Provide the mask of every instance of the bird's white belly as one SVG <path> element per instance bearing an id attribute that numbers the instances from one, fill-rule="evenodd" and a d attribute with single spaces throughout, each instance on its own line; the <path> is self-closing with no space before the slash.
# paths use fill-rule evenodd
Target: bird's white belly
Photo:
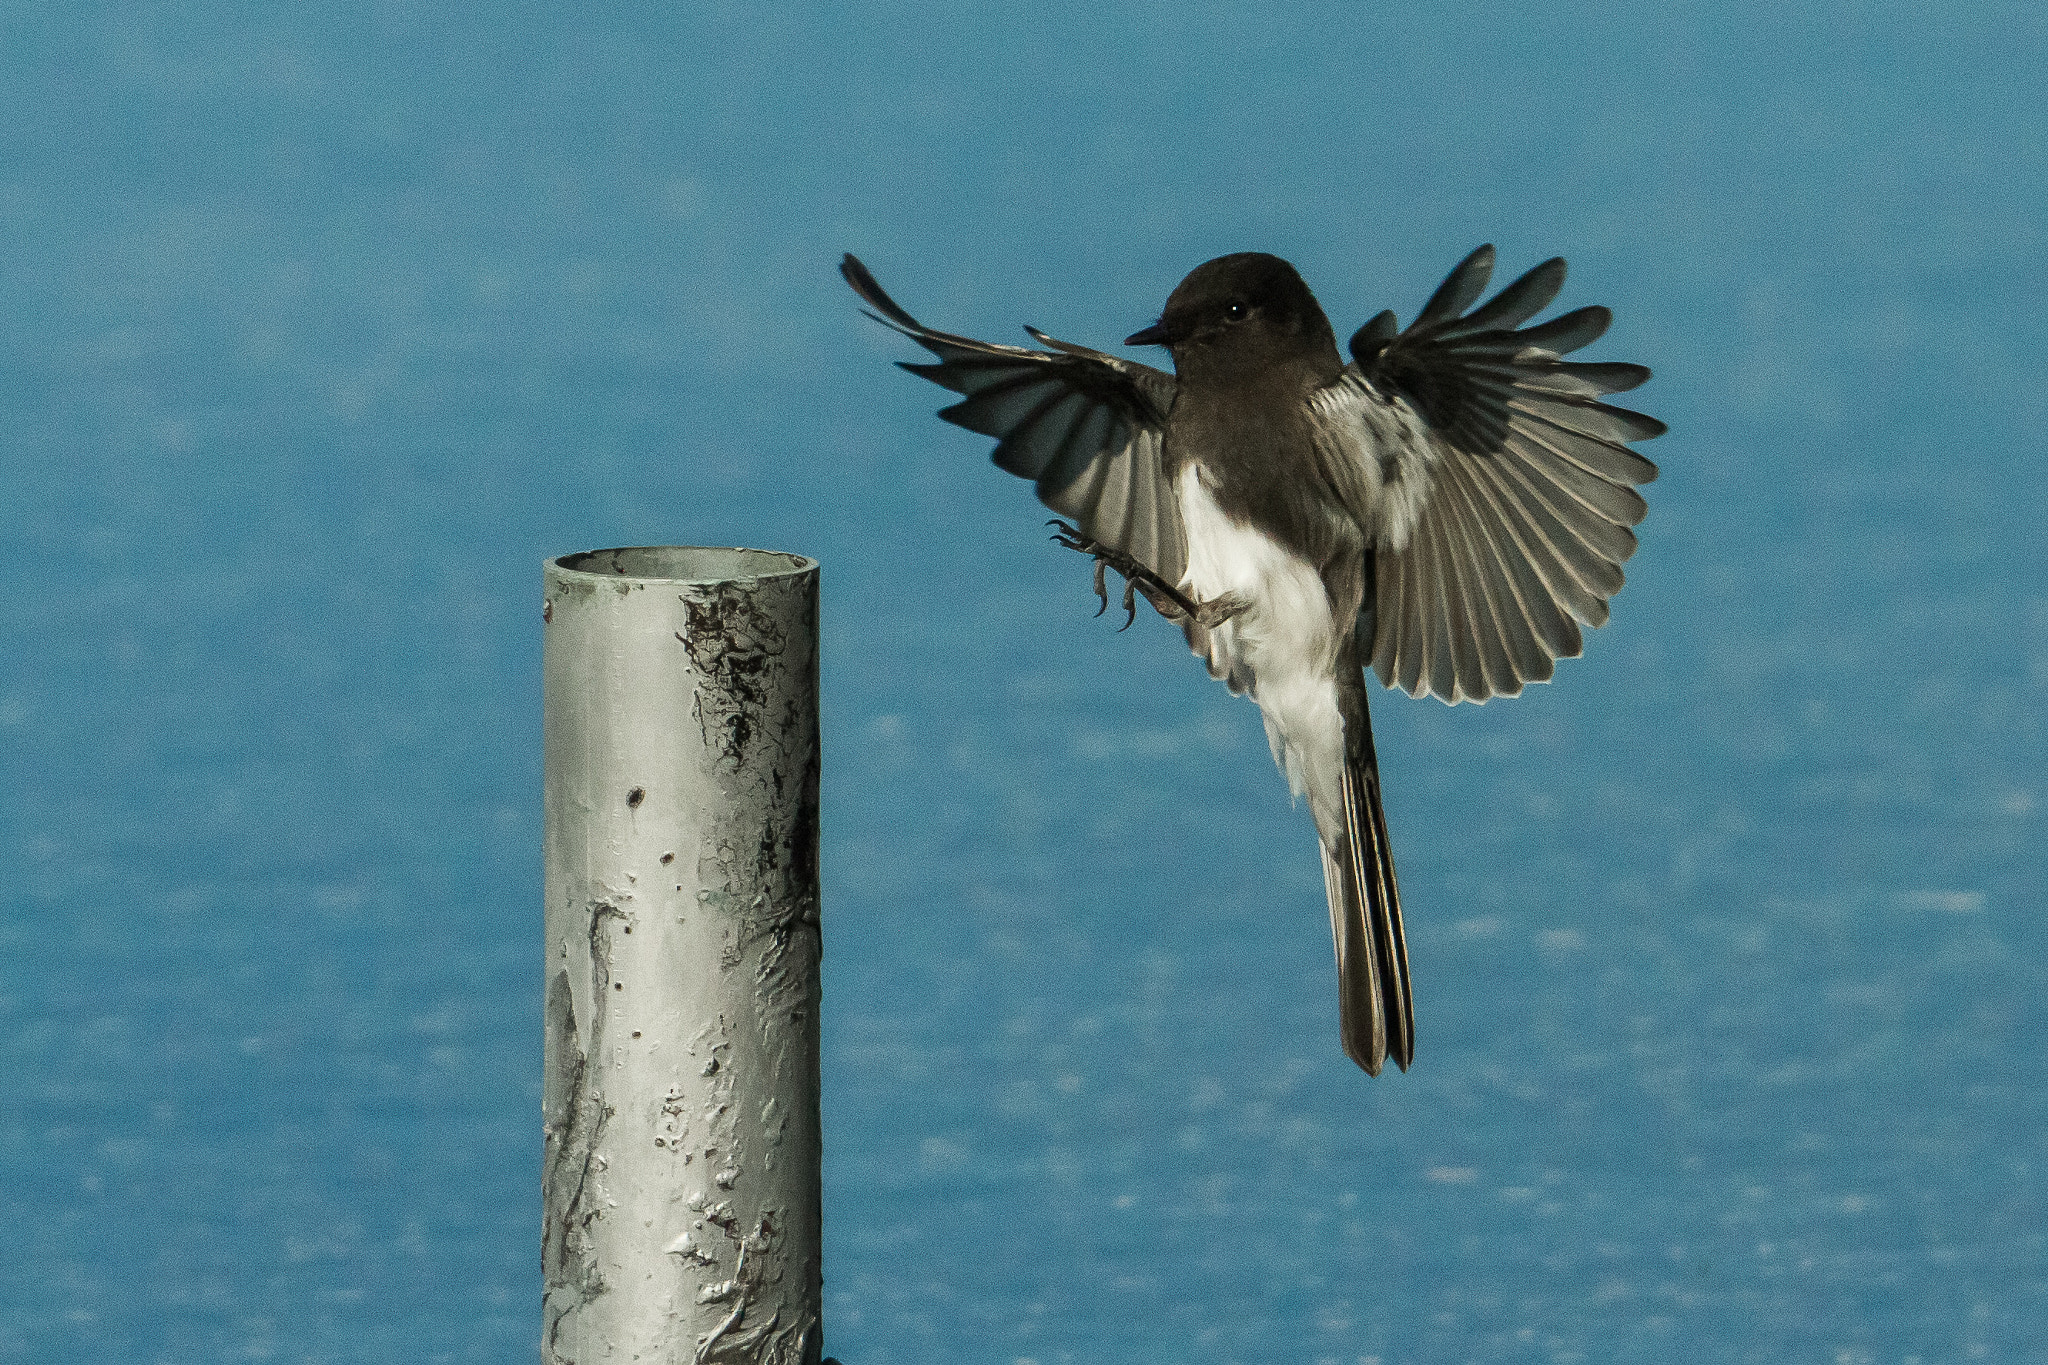
<path id="1" fill-rule="evenodd" d="M 1192 462 L 1181 473 L 1178 491 L 1187 545 L 1187 571 L 1178 587 L 1201 602 L 1232 593 L 1250 604 L 1243 612 L 1208 632 L 1208 660 L 1212 674 L 1228 681 L 1234 691 L 1248 691 L 1260 707 L 1273 754 L 1297 797 L 1306 795 L 1325 843 L 1335 848 L 1342 825 L 1343 726 L 1334 679 L 1339 638 L 1326 589 L 1316 568 L 1254 528 L 1234 521 L 1219 507 L 1199 476 L 1199 466 Z"/>

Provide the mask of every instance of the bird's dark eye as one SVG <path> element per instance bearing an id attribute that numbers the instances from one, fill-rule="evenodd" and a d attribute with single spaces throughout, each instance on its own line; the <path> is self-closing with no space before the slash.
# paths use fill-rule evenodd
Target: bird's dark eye
<path id="1" fill-rule="evenodd" d="M 1249 308 L 1243 301 L 1232 301 L 1225 305 L 1224 314 L 1227 320 L 1231 322 L 1242 322 L 1249 314 Z"/>

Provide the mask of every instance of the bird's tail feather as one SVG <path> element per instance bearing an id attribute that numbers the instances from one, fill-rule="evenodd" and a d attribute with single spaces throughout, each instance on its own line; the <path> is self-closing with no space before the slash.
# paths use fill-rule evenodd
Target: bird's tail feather
<path id="1" fill-rule="evenodd" d="M 1404 1072 L 1414 1058 L 1414 1026 L 1408 961 L 1394 866 L 1388 839 L 1365 695 L 1362 688 L 1345 689 L 1346 759 L 1343 786 L 1343 838 L 1340 848 L 1323 847 L 1323 861 L 1339 977 L 1341 1038 L 1345 1052 L 1370 1075 L 1378 1075 L 1389 1055 Z"/>

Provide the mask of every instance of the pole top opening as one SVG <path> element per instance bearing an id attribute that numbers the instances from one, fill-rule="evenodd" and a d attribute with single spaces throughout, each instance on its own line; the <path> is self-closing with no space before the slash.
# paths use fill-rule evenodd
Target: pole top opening
<path id="1" fill-rule="evenodd" d="M 817 561 L 797 554 L 752 549 L 679 546 L 647 546 L 604 549 L 570 554 L 548 561 L 548 567 L 566 576 L 582 575 L 609 580 L 629 579 L 704 584 L 724 583 L 740 579 L 764 579 L 798 576 L 817 570 Z"/>

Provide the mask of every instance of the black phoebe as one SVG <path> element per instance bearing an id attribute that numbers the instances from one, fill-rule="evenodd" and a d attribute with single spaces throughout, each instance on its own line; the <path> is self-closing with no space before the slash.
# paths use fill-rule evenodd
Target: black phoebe
<path id="1" fill-rule="evenodd" d="M 1653 480 L 1656 467 L 1624 444 L 1662 434 L 1662 422 L 1597 400 L 1646 381 L 1645 366 L 1560 360 L 1605 333 L 1612 313 L 1590 306 L 1517 331 L 1557 296 L 1566 275 L 1562 258 L 1547 260 L 1468 314 L 1492 275 L 1494 249 L 1484 245 L 1458 265 L 1405 331 L 1384 311 L 1352 336 L 1347 366 L 1323 311 L 1292 265 L 1270 254 L 1236 253 L 1201 264 L 1173 291 L 1160 318 L 1124 343 L 1167 347 L 1175 375 L 1025 329 L 1046 351 L 988 343 L 927 329 L 892 301 L 858 260 L 846 255 L 841 273 L 878 318 L 939 357 L 903 367 L 966 396 L 939 416 L 997 440 L 995 463 L 1034 482 L 1041 501 L 1067 518 L 1055 539 L 1095 556 L 1098 595 L 1105 565 L 1124 575 L 1127 612 L 1135 589 L 1182 629 L 1213 675 L 1259 704 L 1272 751 L 1297 797 L 1306 794 L 1319 834 L 1338 967 L 1342 1047 L 1369 1074 L 1413 1060 L 1414 1030 L 1406 945 L 1370 727 L 1363 664 L 1412 695 L 1479 702 L 1552 677 L 1555 659 L 1581 653 L 1580 624 L 1603 625 L 1647 506 L 1632 486 Z"/>

